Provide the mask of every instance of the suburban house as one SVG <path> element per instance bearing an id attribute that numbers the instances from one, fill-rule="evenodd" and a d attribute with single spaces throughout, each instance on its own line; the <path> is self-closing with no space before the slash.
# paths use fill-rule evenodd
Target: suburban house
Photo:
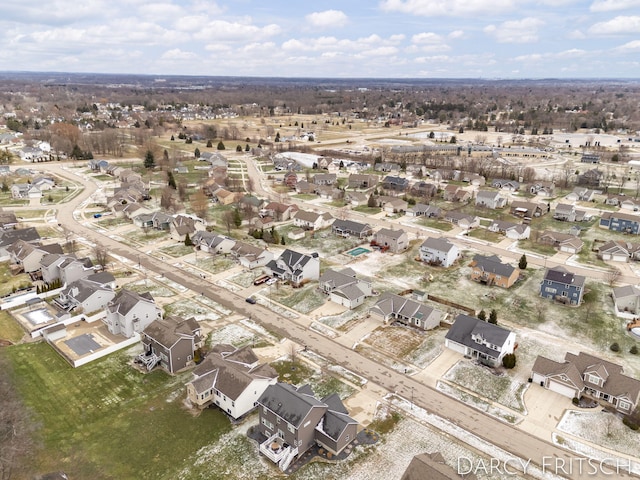
<path id="1" fill-rule="evenodd" d="M 329 213 L 319 213 L 301 210 L 298 210 L 293 217 L 295 226 L 299 227 L 305 230 L 318 230 L 329 227 L 334 222 L 334 217 Z"/>
<path id="2" fill-rule="evenodd" d="M 359 189 L 368 189 L 374 187 L 378 184 L 380 176 L 373 174 L 351 174 L 348 179 L 348 188 Z"/>
<path id="3" fill-rule="evenodd" d="M 368 202 L 371 194 L 368 194 L 364 192 L 352 191 L 346 191 L 344 197 L 345 203 L 349 203 L 350 205 L 355 207 L 360 206 L 368 205 Z"/>
<path id="4" fill-rule="evenodd" d="M 459 258 L 460 252 L 457 246 L 453 244 L 448 240 L 444 238 L 428 237 L 423 243 L 420 248 L 420 257 L 423 262 L 434 265 L 449 267 Z"/>
<path id="5" fill-rule="evenodd" d="M 540 217 L 548 212 L 548 205 L 544 203 L 535 202 L 519 201 L 513 201 L 510 205 L 510 214 L 523 218 L 529 218 Z"/>
<path id="6" fill-rule="evenodd" d="M 621 212 L 604 212 L 601 216 L 599 223 L 600 227 L 608 230 L 632 234 L 636 234 L 640 233 L 640 216 Z"/>
<path id="7" fill-rule="evenodd" d="M 587 171 L 580 175 L 578 175 L 577 181 L 578 185 L 585 185 L 595 187 L 599 187 L 604 176 L 604 173 L 598 169 L 593 169 Z"/>
<path id="8" fill-rule="evenodd" d="M 504 328 L 464 314 L 459 314 L 445 337 L 445 346 L 466 356 L 476 359 L 482 363 L 491 366 L 500 366 L 504 355 L 513 353 L 516 348 L 516 334 Z"/>
<path id="9" fill-rule="evenodd" d="M 528 239 L 530 236 L 530 226 L 523 224 L 518 224 L 513 222 L 497 220 L 493 220 L 491 224 L 488 226 L 488 230 L 494 232 L 504 234 L 508 238 L 516 240 L 524 239 Z"/>
<path id="10" fill-rule="evenodd" d="M 557 220 L 571 222 L 577 222 L 581 221 L 585 219 L 586 212 L 581 210 L 576 210 L 575 205 L 568 204 L 558 203 L 555 209 L 554 213 L 553 218 Z"/>
<path id="11" fill-rule="evenodd" d="M 43 257 L 48 254 L 63 254 L 62 248 L 59 244 L 41 245 L 36 245 L 22 240 L 18 240 L 11 245 L 7 249 L 14 273 L 20 272 L 29 273 L 40 270 L 40 262 Z"/>
<path id="12" fill-rule="evenodd" d="M 54 301 L 54 303 L 65 311 L 79 313 L 77 310 L 82 310 L 82 312 L 88 314 L 104 310 L 113 299 L 116 294 L 114 290 L 115 286 L 115 278 L 111 273 L 105 272 L 100 272 L 78 280 L 71 283 L 64 289 Z"/>
<path id="13" fill-rule="evenodd" d="M 381 319 L 385 323 L 392 321 L 396 321 L 425 330 L 430 330 L 439 326 L 441 321 L 446 317 L 445 313 L 431 307 L 415 301 L 409 298 L 390 293 L 385 293 L 368 312 L 375 318 Z"/>
<path id="14" fill-rule="evenodd" d="M 540 287 L 540 295 L 544 298 L 548 298 L 566 304 L 581 305 L 586 277 L 574 274 L 562 267 L 556 267 L 547 269 Z"/>
<path id="15" fill-rule="evenodd" d="M 613 406 L 619 413 L 630 414 L 635 410 L 640 400 L 640 381 L 623 374 L 623 367 L 583 352 L 577 355 L 567 352 L 564 362 L 557 362 L 542 356 L 537 357 L 532 368 L 531 378 L 532 382 L 569 398 L 579 398 L 584 395 L 597 400 L 605 406 Z"/>
<path id="16" fill-rule="evenodd" d="M 307 281 L 319 279 L 320 261 L 317 253 L 307 254 L 300 253 L 290 249 L 286 249 L 279 257 L 268 262 L 265 266 L 269 274 L 282 280 L 291 282 L 294 286 L 298 286 Z"/>
<path id="17" fill-rule="evenodd" d="M 295 205 L 289 205 L 278 202 L 270 202 L 262 209 L 260 211 L 259 215 L 262 217 L 271 217 L 278 221 L 286 221 L 291 219 L 293 215 L 299 208 Z"/>
<path id="18" fill-rule="evenodd" d="M 35 227 L 27 227 L 29 228 L 20 229 L 0 230 L 0 259 L 7 260 L 9 255 L 7 249 L 12 245 L 19 240 L 22 240 L 28 243 L 35 244 L 40 244 L 41 238 Z"/>
<path id="19" fill-rule="evenodd" d="M 441 215 L 441 209 L 438 207 L 419 203 L 407 208 L 405 214 L 408 216 L 418 217 L 433 218 L 439 218 Z"/>
<path id="20" fill-rule="evenodd" d="M 137 362 L 145 366 L 148 372 L 158 365 L 170 374 L 177 373 L 194 364 L 194 352 L 203 345 L 200 326 L 194 318 L 187 319 L 177 316 L 169 316 L 164 318 L 157 318 L 145 327 L 141 333 L 141 341 L 144 352 L 137 357 Z"/>
<path id="21" fill-rule="evenodd" d="M 382 180 L 381 187 L 385 190 L 389 190 L 399 192 L 404 192 L 408 190 L 409 186 L 409 180 L 406 178 L 395 176 L 387 176 Z"/>
<path id="22" fill-rule="evenodd" d="M 447 221 L 464 229 L 469 229 L 477 227 L 480 225 L 480 221 L 479 217 L 471 215 L 466 214 L 461 212 L 451 210 L 444 212 L 443 217 L 444 220 Z"/>
<path id="23" fill-rule="evenodd" d="M 601 158 L 599 154 L 591 153 L 583 153 L 581 157 L 581 163 L 588 163 L 595 164 L 600 163 L 600 158 Z"/>
<path id="24" fill-rule="evenodd" d="M 555 184 L 552 182 L 537 182 L 529 185 L 529 193 L 542 197 L 549 197 L 554 196 L 555 192 Z"/>
<path id="25" fill-rule="evenodd" d="M 315 185 L 322 186 L 322 185 L 329 186 L 334 185 L 337 181 L 337 175 L 334 173 L 319 173 L 314 175 L 312 181 Z"/>
<path id="26" fill-rule="evenodd" d="M 196 232 L 205 230 L 206 226 L 202 220 L 194 218 L 190 216 L 182 215 L 175 215 L 170 226 L 171 237 L 180 241 L 185 241 L 188 234 L 191 239 Z"/>
<path id="27" fill-rule="evenodd" d="M 15 214 L 12 212 L 0 211 L 0 230 L 7 230 L 16 228 L 18 221 Z"/>
<path id="28" fill-rule="evenodd" d="M 333 233 L 344 237 L 353 236 L 363 239 L 372 235 L 372 228 L 369 224 L 365 224 L 349 220 L 336 219 L 332 225 L 332 231 Z"/>
<path id="29" fill-rule="evenodd" d="M 11 194 L 13 199 L 23 199 L 42 198 L 42 191 L 35 185 L 26 183 L 24 184 L 15 184 L 11 186 Z"/>
<path id="30" fill-rule="evenodd" d="M 78 259 L 71 255 L 53 253 L 44 255 L 40 261 L 40 270 L 42 279 L 47 285 L 59 280 L 64 285 L 68 285 L 82 278 L 86 278 L 96 272 L 92 262 L 89 258 Z"/>
<path id="31" fill-rule="evenodd" d="M 305 180 L 299 180 L 295 185 L 295 187 L 296 193 L 301 194 L 312 194 L 314 193 L 316 189 L 316 185 Z"/>
<path id="32" fill-rule="evenodd" d="M 459 467 L 457 468 L 447 465 L 446 460 L 440 452 L 422 453 L 414 456 L 400 479 L 401 480 L 459 480 L 463 478 L 466 480 L 477 480 L 477 475 L 471 472 L 461 475 Z"/>
<path id="33" fill-rule="evenodd" d="M 231 249 L 231 254 L 235 260 L 237 262 L 242 266 L 249 269 L 252 269 L 265 266 L 274 259 L 274 254 L 269 250 L 246 243 L 237 241 Z"/>
<path id="34" fill-rule="evenodd" d="M 580 238 L 575 235 L 565 233 L 557 232 L 550 230 L 544 230 L 539 236 L 537 241 L 541 244 L 550 245 L 556 248 L 560 251 L 572 254 L 576 254 L 582 250 L 584 243 Z"/>
<path id="35" fill-rule="evenodd" d="M 406 250 L 409 246 L 409 241 L 408 234 L 403 230 L 393 230 L 385 228 L 382 228 L 374 234 L 371 244 L 373 246 L 384 250 L 388 250 L 393 253 L 398 253 Z"/>
<path id="36" fill-rule="evenodd" d="M 499 191 L 482 190 L 478 191 L 476 196 L 475 205 L 491 209 L 497 209 L 502 208 L 506 205 L 507 199 L 501 195 Z"/>
<path id="37" fill-rule="evenodd" d="M 448 184 L 443 191 L 443 199 L 447 201 L 454 202 L 465 202 L 471 199 L 471 192 L 457 185 L 453 184 Z"/>
<path id="38" fill-rule="evenodd" d="M 471 280 L 491 286 L 494 285 L 504 288 L 509 288 L 519 279 L 520 270 L 508 264 L 502 263 L 499 257 L 495 255 L 489 256 L 475 255 L 470 265 L 472 267 L 471 276 Z"/>
<path id="39" fill-rule="evenodd" d="M 620 207 L 621 209 L 633 211 L 637 212 L 640 208 L 640 200 L 638 199 L 627 197 L 627 198 L 621 201 L 620 203 Z"/>
<path id="40" fill-rule="evenodd" d="M 173 219 L 171 215 L 161 212 L 153 212 L 151 213 L 144 213 L 137 215 L 133 218 L 133 223 L 140 228 L 151 228 L 158 230 L 166 231 L 170 230 Z"/>
<path id="41" fill-rule="evenodd" d="M 379 197 L 378 202 L 382 207 L 383 211 L 390 215 L 405 212 L 408 207 L 408 202 L 400 198 Z"/>
<path id="42" fill-rule="evenodd" d="M 229 254 L 234 246 L 236 245 L 236 240 L 220 234 L 206 231 L 198 231 L 190 238 L 195 247 L 204 252 L 215 254 Z"/>
<path id="43" fill-rule="evenodd" d="M 289 189 L 293 189 L 296 188 L 298 181 L 298 177 L 296 173 L 292 171 L 288 171 L 283 177 L 283 184 L 289 188 Z"/>
<path id="44" fill-rule="evenodd" d="M 621 314 L 627 314 L 634 317 L 640 314 L 640 289 L 632 285 L 624 285 L 626 286 L 617 287 L 613 289 L 612 295 L 617 315 L 620 316 L 626 316 Z"/>
<path id="45" fill-rule="evenodd" d="M 594 197 L 596 193 L 595 190 L 589 189 L 585 187 L 581 187 L 577 186 L 573 190 L 572 192 L 565 196 L 565 199 L 572 201 L 580 201 L 589 202 L 593 201 Z"/>
<path id="46" fill-rule="evenodd" d="M 605 204 L 615 206 L 621 206 L 621 203 L 628 198 L 625 194 L 617 194 L 609 193 L 605 199 L 604 202 Z"/>
<path id="47" fill-rule="evenodd" d="M 333 302 L 344 306 L 350 309 L 355 308 L 363 303 L 366 298 L 372 295 L 372 287 L 371 282 L 362 279 L 358 279 L 355 272 L 350 267 L 339 271 L 328 269 L 319 277 L 319 289 L 323 292 L 329 295 L 329 299 Z"/>
<path id="48" fill-rule="evenodd" d="M 620 240 L 610 240 L 598 247 L 598 257 L 605 261 L 626 262 L 630 259 L 636 260 L 640 260 L 640 244 L 636 244 Z"/>
<path id="49" fill-rule="evenodd" d="M 296 387 L 285 383 L 278 383 L 269 386 L 258 400 L 259 412 L 259 431 L 265 439 L 260 445 L 260 452 L 279 466 L 285 472 L 293 460 L 300 457 L 316 443 L 336 456 L 355 440 L 359 423 L 349 416 L 337 393 L 318 400 L 309 386 Z"/>
<path id="50" fill-rule="evenodd" d="M 520 187 L 520 183 L 514 180 L 504 179 L 494 179 L 491 183 L 491 187 L 509 191 L 517 191 Z"/>
<path id="51" fill-rule="evenodd" d="M 186 386 L 188 399 L 201 410 L 214 404 L 232 418 L 236 420 L 244 416 L 256 408 L 258 400 L 270 385 L 275 385 L 278 379 L 278 374 L 269 364 L 259 364 L 258 358 L 250 347 L 235 348 L 231 345 L 219 344 L 214 346 L 206 358 L 193 370 L 193 378 Z"/>
<path id="52" fill-rule="evenodd" d="M 121 335 L 128 338 L 140 333 L 153 321 L 162 317 L 161 309 L 156 306 L 155 302 L 151 294 L 147 292 L 141 294 L 122 288 L 107 306 L 106 317 L 102 320 L 107 326 L 110 333 L 114 335 Z"/>
<path id="53" fill-rule="evenodd" d="M 412 185 L 410 192 L 412 195 L 417 196 L 423 198 L 430 198 L 435 196 L 437 192 L 437 186 L 432 183 L 420 181 Z"/>
<path id="54" fill-rule="evenodd" d="M 236 192 L 232 192 L 224 188 L 220 187 L 212 192 L 211 199 L 215 202 L 224 205 L 231 205 L 239 200 L 240 194 Z"/>

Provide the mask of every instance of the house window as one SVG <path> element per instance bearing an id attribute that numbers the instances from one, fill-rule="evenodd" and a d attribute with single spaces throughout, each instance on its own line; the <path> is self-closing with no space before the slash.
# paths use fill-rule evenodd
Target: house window
<path id="1" fill-rule="evenodd" d="M 268 411 L 266 407 L 263 407 L 263 414 L 267 414 Z"/>
<path id="2" fill-rule="evenodd" d="M 262 423 L 267 429 L 272 430 L 274 426 L 272 422 L 271 422 L 265 418 L 262 418 Z"/>
<path id="3" fill-rule="evenodd" d="M 295 433 L 295 429 L 293 425 L 292 424 L 288 424 L 288 429 L 291 433 Z"/>
<path id="4" fill-rule="evenodd" d="M 350 439 L 350 435 L 346 435 L 345 440 L 347 443 Z"/>
<path id="5" fill-rule="evenodd" d="M 188 355 L 187 357 L 187 361 L 191 361 L 192 359 L 192 355 Z"/>
<path id="6" fill-rule="evenodd" d="M 618 408 L 622 410 L 628 411 L 631 409 L 631 405 L 630 403 L 626 401 L 620 400 L 618 403 Z"/>
<path id="7" fill-rule="evenodd" d="M 595 375 L 587 374 L 584 376 L 586 377 L 585 380 L 590 383 L 592 384 L 599 385 L 601 384 L 601 378 Z"/>

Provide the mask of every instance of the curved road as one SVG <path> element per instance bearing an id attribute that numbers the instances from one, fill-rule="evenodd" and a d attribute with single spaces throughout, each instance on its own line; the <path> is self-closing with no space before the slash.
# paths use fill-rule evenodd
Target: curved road
<path id="1" fill-rule="evenodd" d="M 463 429 L 510 453 L 540 466 L 544 458 L 553 457 L 564 460 L 567 465 L 578 457 L 574 454 L 566 451 L 549 442 L 490 417 L 409 377 L 404 376 L 328 338 L 311 331 L 293 320 L 281 317 L 259 305 L 249 305 L 238 294 L 210 285 L 203 286 L 201 278 L 179 270 L 133 248 L 118 242 L 81 224 L 74 219 L 73 213 L 95 190 L 95 183 L 91 180 L 87 181 L 55 164 L 41 164 L 39 168 L 53 171 L 72 180 L 79 181 L 85 185 L 85 190 L 66 204 L 66 208 L 58 209 L 58 221 L 76 234 L 105 247 L 110 253 L 119 255 L 135 263 L 139 261 L 143 267 L 204 295 L 230 309 L 252 317 L 266 328 L 320 353 L 336 364 L 343 365 L 385 389 L 407 398 L 412 398 L 414 403 L 429 412 L 449 420 Z M 271 199 L 274 195 L 263 189 L 258 180 L 254 188 Z M 581 475 L 575 471 L 570 475 L 562 475 L 571 478 L 593 478 L 593 476 Z M 254 170 L 252 178 L 260 178 L 252 162 L 246 162 L 249 170 Z"/>

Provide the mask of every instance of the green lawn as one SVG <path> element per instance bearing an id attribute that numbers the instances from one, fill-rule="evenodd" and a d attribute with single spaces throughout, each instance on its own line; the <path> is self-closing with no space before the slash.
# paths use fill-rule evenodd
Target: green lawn
<path id="1" fill-rule="evenodd" d="M 381 208 L 379 207 L 370 207 L 365 205 L 361 205 L 354 208 L 351 210 L 358 212 L 368 215 L 373 215 L 377 214 L 381 212 Z"/>
<path id="2" fill-rule="evenodd" d="M 469 232 L 468 236 L 479 239 L 491 242 L 496 243 L 500 242 L 504 237 L 504 236 L 496 232 L 492 232 L 485 229 L 480 228 L 478 229 L 474 229 Z"/>
<path id="3" fill-rule="evenodd" d="M 419 224 L 429 228 L 432 228 L 443 231 L 449 231 L 453 229 L 453 225 L 449 222 L 447 222 L 442 220 L 432 219 L 420 218 L 418 222 Z"/>
<path id="4" fill-rule="evenodd" d="M 17 287 L 32 285 L 29 277 L 27 274 L 11 275 L 9 267 L 9 262 L 4 262 L 0 264 L 0 295 L 8 294 L 12 292 L 14 287 L 19 288 Z"/>
<path id="5" fill-rule="evenodd" d="M 0 311 L 0 340 L 8 340 L 14 343 L 16 343 L 21 340 L 25 333 L 23 329 L 15 319 L 6 311 Z"/>
<path id="6" fill-rule="evenodd" d="M 28 406 L 32 408 L 39 424 L 42 448 L 33 452 L 29 465 L 35 473 L 64 470 L 70 478 L 120 479 L 174 479 L 188 457 L 204 446 L 215 442 L 218 437 L 231 429 L 230 421 L 219 411 L 207 409 L 197 418 L 184 410 L 181 403 L 187 374 L 171 377 L 160 371 L 145 375 L 133 370 L 127 353 L 118 353 L 76 369 L 71 368 L 48 344 L 42 342 L 8 347 L 0 352 L 8 356 L 14 367 L 16 385 Z"/>

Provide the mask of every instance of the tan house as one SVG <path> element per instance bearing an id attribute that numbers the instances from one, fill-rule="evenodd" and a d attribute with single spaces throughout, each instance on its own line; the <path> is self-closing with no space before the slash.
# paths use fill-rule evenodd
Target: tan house
<path id="1" fill-rule="evenodd" d="M 472 267 L 471 280 L 488 285 L 495 285 L 504 288 L 510 288 L 516 282 L 519 277 L 520 270 L 510 265 L 502 263 L 499 257 L 495 255 L 489 256 L 475 255 L 470 265 Z"/>

